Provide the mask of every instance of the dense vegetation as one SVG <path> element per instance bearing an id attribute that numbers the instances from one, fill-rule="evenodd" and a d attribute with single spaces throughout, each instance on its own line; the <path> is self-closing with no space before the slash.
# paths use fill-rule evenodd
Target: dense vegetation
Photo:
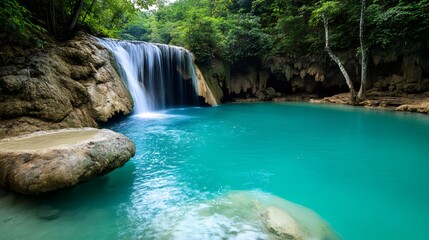
<path id="1" fill-rule="evenodd" d="M 286 55 L 291 58 L 317 54 L 324 51 L 324 34 L 321 13 L 327 12 L 331 28 L 331 47 L 338 50 L 355 49 L 359 46 L 359 23 L 360 1 L 353 0 L 331 1 L 287 0 L 179 0 L 167 5 L 159 4 L 157 11 L 150 11 L 138 12 L 120 33 L 122 38 L 173 44 L 184 46 L 192 50 L 200 62 L 204 62 L 215 56 L 233 62 L 252 57 Z M 368 47 L 375 50 L 412 48 L 415 43 L 427 41 L 429 30 L 429 0 L 374 0 L 367 3 L 366 18 L 366 39 Z"/>
<path id="2" fill-rule="evenodd" d="M 0 18 L 2 22 L 0 40 L 5 41 L 13 39 L 32 44 L 43 41 L 44 36 L 51 36 L 59 40 L 65 40 L 72 37 L 76 31 L 80 29 L 97 35 L 136 40 L 173 44 L 183 46 L 193 51 L 198 62 L 204 63 L 215 57 L 233 63 L 243 60 L 274 56 L 287 56 L 291 58 L 313 56 L 324 51 L 324 33 L 321 18 L 322 11 L 328 15 L 330 27 L 330 43 L 333 50 L 357 49 L 359 45 L 359 21 L 360 1 L 352 0 L 317 1 L 303 0 L 179 0 L 169 3 L 158 0 L 155 6 L 153 0 L 17 0 L 1 0 L 0 5 Z M 425 43 L 429 38 L 429 0 L 372 0 L 367 2 L 365 36 L 368 48 L 375 51 L 390 50 L 400 51 L 417 47 L 419 43 Z M 150 5 L 152 10 L 146 10 Z"/>
<path id="3" fill-rule="evenodd" d="M 0 36 L 2 41 L 19 41 L 24 44 L 29 43 L 33 40 L 53 37 L 58 40 L 66 40 L 72 38 L 78 30 L 84 30 L 97 35 L 114 37 L 118 37 L 121 30 L 128 21 L 140 11 L 139 9 L 146 8 L 153 3 L 152 0 L 46 0 L 0 0 L 0 19 L 2 22 Z"/>

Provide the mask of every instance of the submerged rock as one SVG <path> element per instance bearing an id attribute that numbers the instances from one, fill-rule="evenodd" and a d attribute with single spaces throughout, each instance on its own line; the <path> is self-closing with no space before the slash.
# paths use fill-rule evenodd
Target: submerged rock
<path id="1" fill-rule="evenodd" d="M 190 206 L 178 206 L 162 213 L 153 219 L 154 232 L 161 234 L 156 238 L 163 239 L 229 239 L 290 240 L 339 240 L 337 236 L 331 229 L 329 225 L 316 213 L 312 210 L 285 200 L 274 195 L 258 191 L 233 191 L 212 200 L 206 201 Z"/>
<path id="2" fill-rule="evenodd" d="M 37 217 L 44 220 L 52 220 L 57 219 L 60 215 L 60 211 L 59 209 L 55 209 L 49 206 L 44 206 L 42 209 L 37 212 Z"/>
<path id="3" fill-rule="evenodd" d="M 267 208 L 263 216 L 265 219 L 266 225 L 269 230 L 282 239 L 295 240 L 299 240 L 303 239 L 301 231 L 296 221 L 288 214 L 284 211 L 276 207 L 270 207 Z"/>
<path id="4" fill-rule="evenodd" d="M 80 182 L 88 180 L 94 177 L 106 174 L 123 165 L 135 154 L 135 146 L 129 139 L 121 134 L 106 129 L 82 128 L 80 129 L 69 129 L 42 131 L 22 136 L 0 140 L 0 186 L 12 189 L 14 191 L 26 194 L 37 194 L 75 185 Z"/>

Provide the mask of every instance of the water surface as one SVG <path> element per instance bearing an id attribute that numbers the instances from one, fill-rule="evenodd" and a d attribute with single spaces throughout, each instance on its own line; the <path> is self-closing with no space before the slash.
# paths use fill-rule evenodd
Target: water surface
<path id="1" fill-rule="evenodd" d="M 346 240 L 417 239 L 429 239 L 429 177 L 428 139 L 429 133 L 429 118 L 424 115 L 387 112 L 357 108 L 291 103 L 254 103 L 250 104 L 232 104 L 211 108 L 190 108 L 170 110 L 142 117 L 133 116 L 107 126 L 128 136 L 137 144 L 137 155 L 123 167 L 105 176 L 69 189 L 36 198 L 21 197 L 10 194 L 0 194 L 0 236 L 4 239 L 219 239 L 265 239 L 267 234 L 259 231 L 259 221 L 251 219 L 246 223 L 246 204 L 231 205 L 232 199 L 271 196 L 276 196 L 313 210 L 319 214 L 341 238 Z M 235 211 L 240 214 L 240 218 L 234 217 Z M 245 194 L 237 197 L 236 192 Z"/>

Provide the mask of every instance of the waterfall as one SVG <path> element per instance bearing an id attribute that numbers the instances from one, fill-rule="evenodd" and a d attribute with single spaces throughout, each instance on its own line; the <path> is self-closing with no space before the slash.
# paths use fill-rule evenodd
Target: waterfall
<path id="1" fill-rule="evenodd" d="M 200 105 L 198 94 L 198 80 L 194 66 L 192 53 L 183 48 L 173 46 L 134 41 L 123 41 L 111 39 L 99 39 L 100 43 L 108 49 L 114 55 L 119 71 L 120 75 L 130 92 L 134 102 L 134 113 L 138 114 L 172 107 Z"/>

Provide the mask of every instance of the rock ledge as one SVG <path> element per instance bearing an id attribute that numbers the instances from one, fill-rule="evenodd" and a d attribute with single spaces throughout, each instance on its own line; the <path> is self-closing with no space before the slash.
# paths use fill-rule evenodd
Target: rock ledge
<path id="1" fill-rule="evenodd" d="M 42 131 L 17 137 L 0 140 L 0 186 L 25 194 L 37 194 L 75 185 L 80 182 L 88 180 L 94 177 L 106 174 L 119 167 L 123 166 L 135 153 L 135 147 L 131 140 L 121 134 L 106 129 L 84 128 L 71 128 L 58 130 Z"/>

